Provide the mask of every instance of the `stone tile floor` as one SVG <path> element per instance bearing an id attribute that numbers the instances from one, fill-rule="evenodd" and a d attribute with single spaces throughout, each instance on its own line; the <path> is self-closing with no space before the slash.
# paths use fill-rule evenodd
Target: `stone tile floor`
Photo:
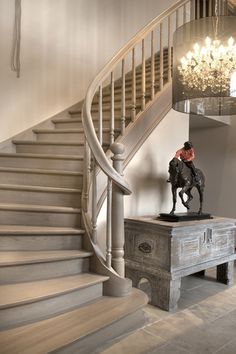
<path id="1" fill-rule="evenodd" d="M 144 310 L 147 318 L 145 325 L 140 329 L 119 338 L 109 343 L 97 353 L 104 354 L 211 354 L 236 354 L 236 271 L 235 274 L 235 285 L 229 288 L 225 285 L 215 281 L 215 269 L 208 269 L 205 277 L 188 276 L 182 279 L 181 292 L 178 310 L 174 313 L 169 313 L 151 305 L 147 305 Z"/>

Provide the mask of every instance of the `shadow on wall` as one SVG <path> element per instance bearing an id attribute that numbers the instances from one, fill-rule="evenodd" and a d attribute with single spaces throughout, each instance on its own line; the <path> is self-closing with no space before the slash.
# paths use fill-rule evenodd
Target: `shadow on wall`
<path id="1" fill-rule="evenodd" d="M 166 182 L 167 176 L 167 171 L 165 174 L 165 167 L 163 162 L 163 168 L 159 168 L 160 162 L 151 154 L 146 153 L 142 158 L 142 163 L 139 162 L 135 167 L 133 165 L 131 171 L 132 171 L 128 177 L 130 186 L 132 186 L 132 195 L 126 200 L 129 207 L 126 213 L 130 216 L 133 215 L 151 215 L 159 213 L 162 209 L 166 207 L 166 202 L 169 193 L 168 186 Z"/>

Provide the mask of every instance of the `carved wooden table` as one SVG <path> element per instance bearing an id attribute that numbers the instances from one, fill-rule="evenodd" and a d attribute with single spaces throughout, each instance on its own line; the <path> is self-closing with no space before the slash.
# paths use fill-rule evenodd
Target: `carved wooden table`
<path id="1" fill-rule="evenodd" d="M 151 304 L 155 305 L 168 311 L 176 309 L 180 294 L 181 277 L 200 272 L 204 272 L 206 268 L 217 266 L 217 280 L 228 285 L 233 285 L 235 250 L 235 232 L 236 220 L 223 218 L 215 218 L 206 220 L 178 222 L 167 222 L 158 220 L 154 217 L 149 216 L 145 217 L 131 218 L 125 219 L 125 254 L 126 276 L 132 279 L 134 287 L 139 287 L 140 280 L 144 278 L 149 281 L 151 288 Z"/>

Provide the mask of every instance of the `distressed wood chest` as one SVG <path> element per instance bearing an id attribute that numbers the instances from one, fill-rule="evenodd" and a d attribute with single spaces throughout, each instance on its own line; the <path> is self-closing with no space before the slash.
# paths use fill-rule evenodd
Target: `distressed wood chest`
<path id="1" fill-rule="evenodd" d="M 151 288 L 151 303 L 166 310 L 176 310 L 180 293 L 181 277 L 195 273 L 201 272 L 210 267 L 217 266 L 217 280 L 231 286 L 233 282 L 233 277 L 235 253 L 235 234 L 236 220 L 216 217 L 212 219 L 195 221 L 173 222 L 160 221 L 155 217 L 147 216 L 145 217 L 129 218 L 125 219 L 125 254 L 126 276 L 133 280 L 133 286 L 138 287 L 141 279 L 144 278 L 149 281 Z"/>

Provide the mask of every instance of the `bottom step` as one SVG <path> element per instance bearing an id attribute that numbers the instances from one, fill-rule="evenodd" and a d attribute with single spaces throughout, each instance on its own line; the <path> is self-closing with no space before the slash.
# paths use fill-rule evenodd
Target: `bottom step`
<path id="1" fill-rule="evenodd" d="M 133 289 L 131 295 L 124 297 L 109 297 L 105 296 L 94 302 L 74 310 L 58 316 L 14 329 L 3 331 L 0 334 L 0 345 L 3 354 L 17 354 L 21 353 L 28 354 L 35 354 L 50 353 L 54 352 L 67 354 L 78 353 L 82 354 L 91 353 L 106 341 L 114 338 L 134 328 L 141 327 L 143 318 L 140 309 L 147 304 L 148 300 L 146 295 L 139 290 Z"/>

